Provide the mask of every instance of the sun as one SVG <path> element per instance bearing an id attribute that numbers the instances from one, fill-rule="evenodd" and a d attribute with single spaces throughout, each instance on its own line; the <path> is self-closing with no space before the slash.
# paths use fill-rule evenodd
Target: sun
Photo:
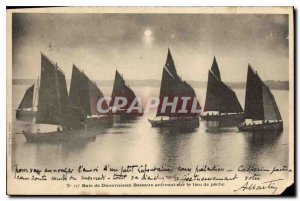
<path id="1" fill-rule="evenodd" d="M 152 31 L 150 29 L 146 29 L 144 32 L 145 37 L 151 37 L 152 35 Z"/>
<path id="2" fill-rule="evenodd" d="M 144 40 L 145 44 L 150 45 L 152 44 L 153 40 L 154 40 L 152 31 L 150 29 L 146 29 L 144 32 L 143 42 Z"/>

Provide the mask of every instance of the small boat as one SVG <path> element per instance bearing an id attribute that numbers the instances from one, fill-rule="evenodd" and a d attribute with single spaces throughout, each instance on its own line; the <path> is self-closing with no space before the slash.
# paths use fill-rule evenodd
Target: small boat
<path id="1" fill-rule="evenodd" d="M 86 126 L 83 115 L 79 109 L 70 104 L 67 89 L 66 81 L 64 72 L 53 62 L 41 52 L 41 67 L 40 84 L 38 92 L 38 105 L 36 118 L 34 119 L 34 123 L 26 127 L 23 131 L 23 133 L 26 139 L 31 142 L 34 141 L 55 140 L 59 139 L 64 140 L 71 138 L 81 137 L 80 138 L 86 137 L 89 138 L 92 136 L 84 135 L 85 132 L 72 132 L 75 130 L 84 129 Z"/>
<path id="2" fill-rule="evenodd" d="M 173 59 L 169 48 L 166 62 L 163 68 L 162 78 L 159 98 L 160 102 L 157 109 L 156 118 L 152 120 L 148 119 L 152 126 L 153 127 L 162 127 L 185 128 L 199 128 L 199 115 L 201 111 L 201 108 L 196 96 L 194 89 L 188 83 L 184 81 L 178 76 Z M 163 108 L 163 102 L 165 98 L 170 102 L 174 101 L 175 98 L 179 98 L 177 100 L 176 108 L 169 107 Z M 184 105 L 185 105 L 185 112 L 181 112 Z M 184 98 L 188 99 L 184 104 Z"/>
<path id="3" fill-rule="evenodd" d="M 268 86 L 263 82 L 257 73 L 249 63 L 248 68 L 246 89 L 245 108 L 245 122 L 237 126 L 240 131 L 250 131 L 248 132 L 255 131 L 283 131 L 283 122 L 277 105 L 274 97 Z M 247 122 L 248 119 L 252 122 Z"/>
<path id="4" fill-rule="evenodd" d="M 98 100 L 104 97 L 102 92 L 97 85 L 96 82 L 91 81 L 88 77 L 84 72 L 79 70 L 77 66 L 73 64 L 71 83 L 70 87 L 69 96 L 70 101 L 73 106 L 79 108 L 83 114 L 87 128 L 102 127 L 109 127 L 113 125 L 113 118 L 110 112 L 107 114 L 101 114 L 97 109 L 97 104 Z M 102 107 L 105 109 L 109 109 L 108 105 L 106 101 L 102 102 Z"/>
<path id="5" fill-rule="evenodd" d="M 208 121 L 214 121 L 218 123 L 217 125 L 221 127 L 225 127 L 236 126 L 240 123 L 244 121 L 244 113 L 242 108 L 234 91 L 221 80 L 220 72 L 218 66 L 217 62 L 215 57 L 214 57 L 211 69 L 209 70 L 206 97 L 204 109 L 204 113 L 201 115 L 201 119 Z"/>
<path id="6" fill-rule="evenodd" d="M 21 102 L 17 110 L 16 111 L 16 119 L 24 121 L 31 121 L 36 117 L 37 111 L 36 100 L 38 88 L 38 80 L 37 83 L 33 84 L 27 89 Z"/>
<path id="7" fill-rule="evenodd" d="M 130 85 L 126 85 L 125 81 L 122 75 L 116 69 L 114 83 L 112 92 L 110 104 L 109 105 L 111 109 L 114 116 L 114 119 L 117 121 L 123 122 L 123 121 L 136 119 L 138 116 L 142 116 L 143 114 L 143 109 L 141 103 L 141 99 L 137 98 L 134 92 L 129 86 Z M 114 103 L 118 101 L 116 100 L 117 96 L 119 98 L 125 98 L 127 102 L 124 106 L 120 107 L 115 107 L 117 103 Z"/>

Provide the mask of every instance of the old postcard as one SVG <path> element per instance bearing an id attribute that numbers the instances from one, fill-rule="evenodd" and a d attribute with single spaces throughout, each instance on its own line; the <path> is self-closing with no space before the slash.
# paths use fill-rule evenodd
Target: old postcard
<path id="1" fill-rule="evenodd" d="M 279 195 L 294 183 L 294 34 L 292 7 L 67 7 L 53 8 L 7 9 L 7 193 L 11 195 Z"/>

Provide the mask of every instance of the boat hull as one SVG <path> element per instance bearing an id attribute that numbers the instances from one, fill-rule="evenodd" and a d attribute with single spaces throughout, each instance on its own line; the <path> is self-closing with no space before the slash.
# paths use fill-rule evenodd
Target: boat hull
<path id="1" fill-rule="evenodd" d="M 29 142 L 60 142 L 76 140 L 94 140 L 96 137 L 96 135 L 91 132 L 87 132 L 87 129 L 79 129 L 81 130 L 71 131 L 64 131 L 56 132 L 58 131 L 53 132 L 41 133 L 35 133 L 27 131 L 23 131 L 23 133 L 28 143 Z"/>
<path id="2" fill-rule="evenodd" d="M 203 115 L 201 116 L 201 120 L 207 121 L 207 126 L 214 127 L 235 127 L 241 123 L 245 121 L 243 112 L 238 114 L 233 114 L 215 115 Z"/>
<path id="3" fill-rule="evenodd" d="M 86 122 L 87 128 L 92 128 L 101 127 L 105 128 L 113 126 L 113 116 L 111 115 L 107 116 L 105 116 L 98 118 L 92 118 L 86 119 Z"/>
<path id="4" fill-rule="evenodd" d="M 165 120 L 152 120 L 148 119 L 149 122 L 151 123 L 152 127 L 164 127 L 181 128 L 198 128 L 200 123 L 199 122 L 199 117 L 196 117 L 192 119 L 183 119 Z"/>
<path id="5" fill-rule="evenodd" d="M 36 117 L 37 113 L 36 111 L 32 111 L 20 110 L 16 110 L 16 119 L 24 121 L 30 121 L 34 118 Z"/>
<path id="6" fill-rule="evenodd" d="M 113 114 L 114 122 L 118 123 L 129 122 L 136 120 L 144 114 L 115 114 L 114 116 Z"/>
<path id="7" fill-rule="evenodd" d="M 239 121 L 243 122 L 244 120 L 244 113 L 237 113 L 235 114 L 230 114 L 218 115 L 220 114 L 216 115 L 201 115 L 201 120 L 210 121 L 222 121 L 220 120 L 226 121 L 224 120 L 233 121 Z"/>
<path id="8" fill-rule="evenodd" d="M 274 122 L 262 124 L 254 124 L 248 125 L 242 124 L 238 125 L 239 132 L 240 131 L 248 132 L 263 131 L 283 131 L 283 122 L 281 121 L 279 122 Z"/>

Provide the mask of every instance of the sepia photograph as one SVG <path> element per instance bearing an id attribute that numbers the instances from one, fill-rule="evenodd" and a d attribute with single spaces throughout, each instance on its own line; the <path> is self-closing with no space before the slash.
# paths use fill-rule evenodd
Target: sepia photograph
<path id="1" fill-rule="evenodd" d="M 12 195 L 280 195 L 294 183 L 294 24 L 293 7 L 57 7 L 6 9 L 7 34 L 7 106 L 7 194 Z"/>

